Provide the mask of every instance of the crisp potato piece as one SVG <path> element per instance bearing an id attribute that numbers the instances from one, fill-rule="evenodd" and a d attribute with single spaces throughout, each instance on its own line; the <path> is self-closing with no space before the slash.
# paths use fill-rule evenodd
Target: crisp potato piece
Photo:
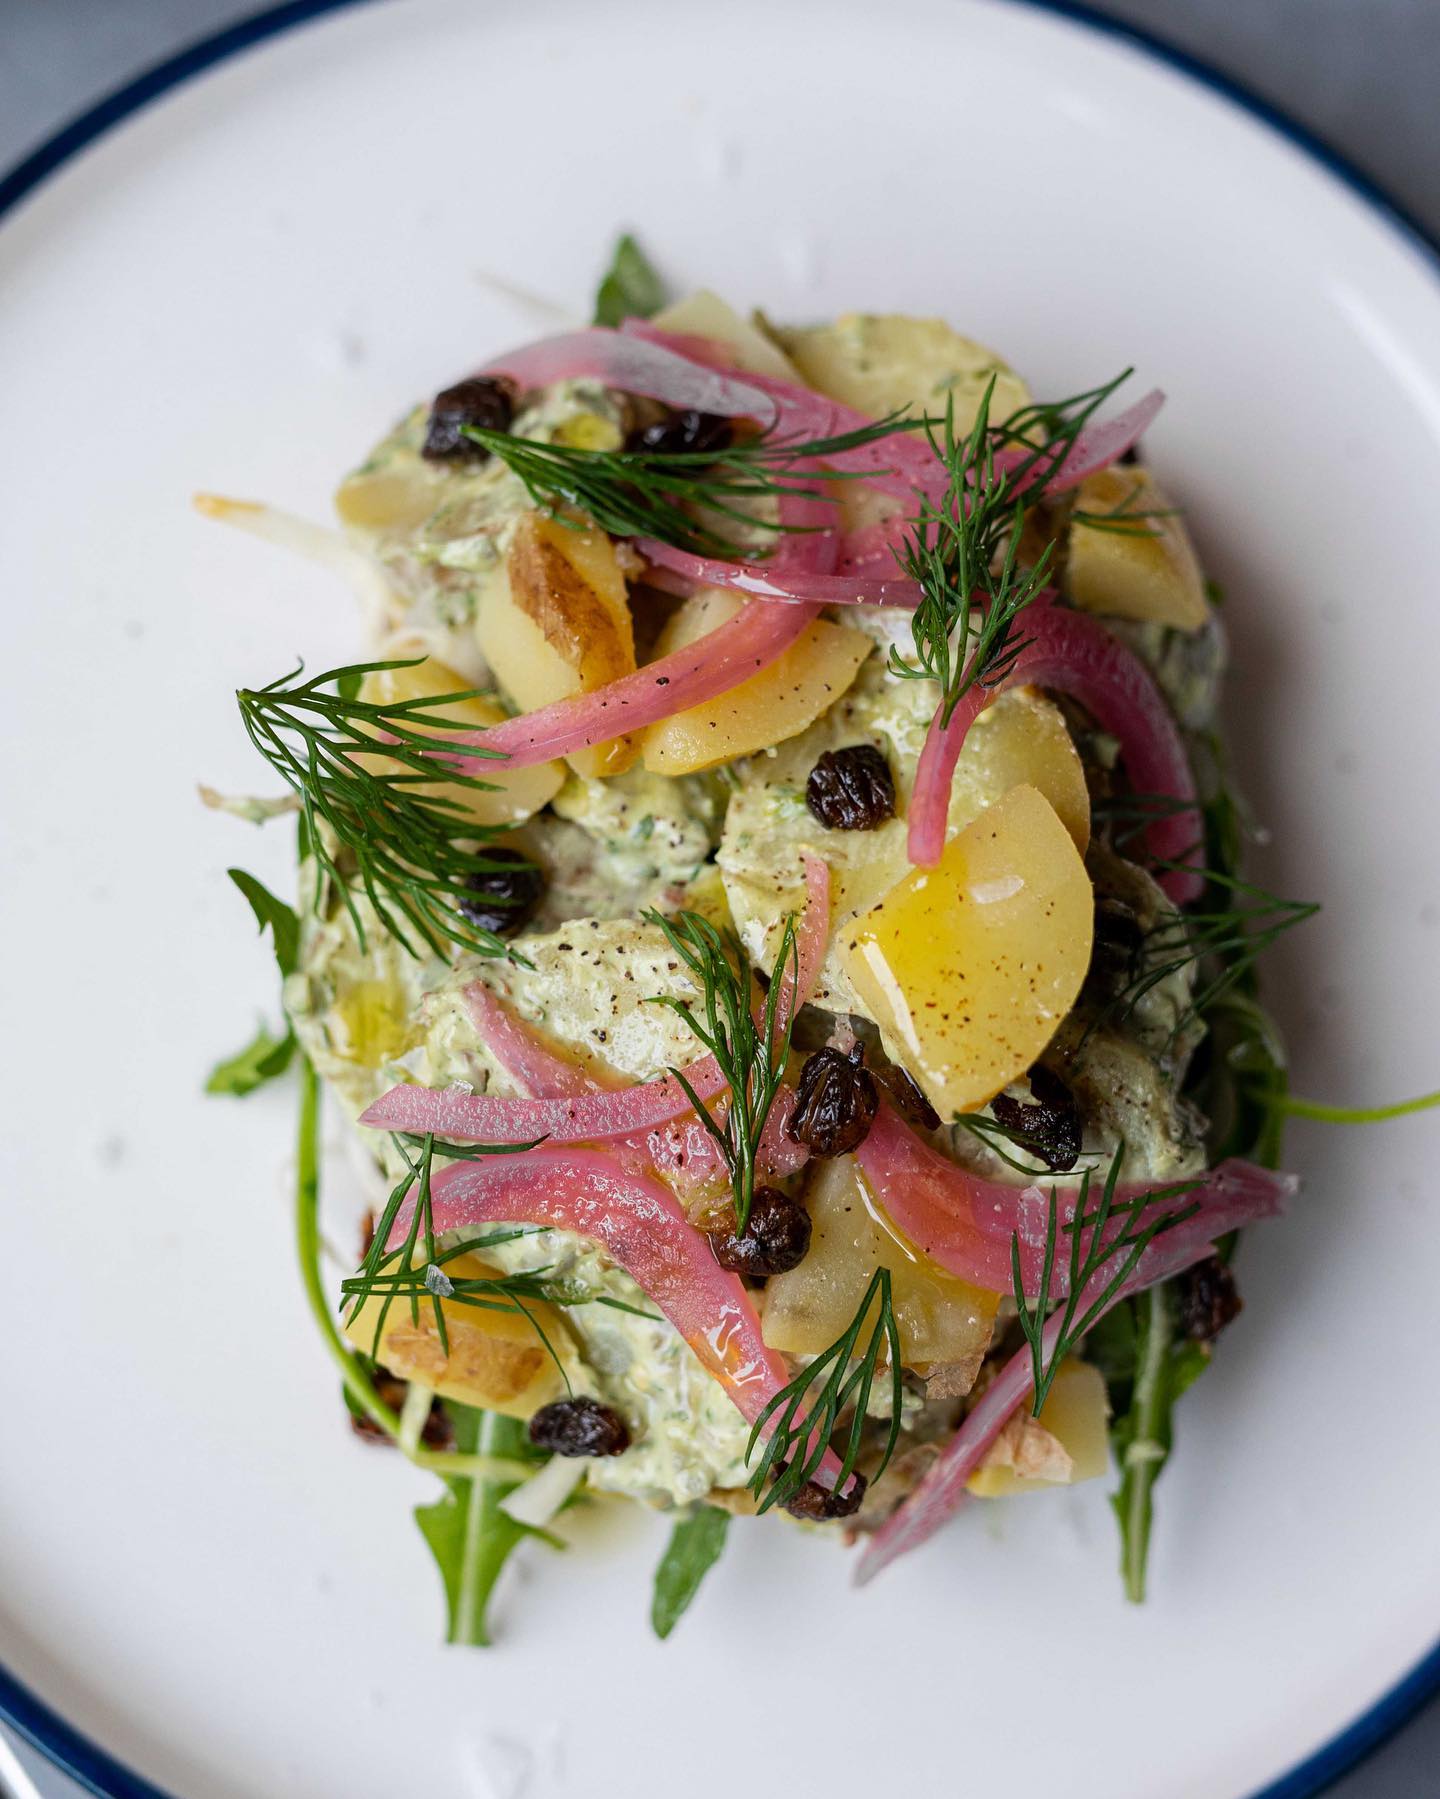
<path id="1" fill-rule="evenodd" d="M 557 761 L 511 771 L 504 760 L 486 764 L 482 778 L 491 785 L 488 791 L 445 780 L 405 787 L 408 794 L 444 799 L 457 805 L 478 825 L 502 827 L 519 823 L 544 807 L 564 783 L 565 767 Z M 359 697 L 367 703 L 393 705 L 465 691 L 470 684 L 458 673 L 434 658 L 428 658 L 413 667 L 371 671 L 362 680 Z M 452 703 L 435 714 L 464 729 L 481 729 L 500 723 L 507 715 L 495 700 L 479 696 Z M 414 773 L 390 756 L 357 755 L 353 759 L 377 774 L 393 771 Z M 415 719 L 415 728 L 429 730 L 441 737 L 448 735 L 444 727 L 430 727 Z"/>
<path id="2" fill-rule="evenodd" d="M 1037 1060 L 1077 996 L 1091 957 L 1094 905 L 1090 881 L 1071 837 L 1047 800 L 1032 786 L 1016 786 L 950 842 L 935 869 L 916 869 L 839 933 L 841 964 L 869 1014 L 878 1023 L 891 1054 L 917 1077 L 943 1119 L 982 1106 Z"/>
<path id="3" fill-rule="evenodd" d="M 1067 547 L 1067 589 L 1076 607 L 1101 614 L 1163 624 L 1192 633 L 1207 624 L 1208 611 L 1201 568 L 1183 522 L 1154 478 L 1144 468 L 1130 465 L 1107 468 L 1085 478 L 1076 489 L 1075 514 L 1131 516 L 1130 528 L 1098 526 L 1071 515 Z"/>
<path id="4" fill-rule="evenodd" d="M 1108 1398 L 1101 1370 L 1070 1357 L 1058 1368 L 1038 1420 L 1024 1407 L 1013 1416 L 968 1484 L 971 1493 L 988 1499 L 1101 1477 L 1108 1470 Z"/>
<path id="5" fill-rule="evenodd" d="M 634 637 L 624 578 L 610 538 L 598 529 L 575 529 L 539 513 L 528 513 L 519 521 L 503 571 L 497 572 L 483 594 L 477 626 L 481 651 L 503 689 L 521 711 L 527 712 L 617 679 L 635 669 Z M 620 773 L 633 762 L 637 748 L 627 737 L 574 753 L 568 760 L 577 773 L 590 778 Z"/>
<path id="6" fill-rule="evenodd" d="M 779 347 L 754 324 L 740 317 L 728 303 L 709 290 L 702 289 L 661 310 L 651 321 L 656 326 L 672 332 L 707 337 L 727 344 L 735 352 L 735 367 L 792 382 L 800 380 L 795 368 Z"/>
<path id="7" fill-rule="evenodd" d="M 389 1307 L 375 1358 L 400 1378 L 421 1381 L 445 1398 L 524 1419 L 564 1391 L 563 1375 L 527 1317 L 521 1313 L 477 1307 L 441 1299 L 449 1347 L 442 1347 L 431 1301 L 426 1298 L 413 1319 L 408 1301 L 397 1300 Z M 344 1329 L 350 1341 L 367 1355 L 374 1349 L 376 1324 L 384 1299 L 373 1295 Z M 527 1301 L 527 1309 L 559 1354 L 569 1342 L 561 1316 L 548 1303 Z M 445 1263 L 445 1272 L 454 1281 L 484 1278 L 498 1272 L 469 1253 Z"/>
<path id="8" fill-rule="evenodd" d="M 988 382 L 995 377 L 990 416 L 997 423 L 1030 401 L 1024 382 L 991 350 L 955 332 L 942 319 L 850 313 L 829 325 L 778 332 L 781 342 L 806 384 L 877 419 L 900 408 L 939 417 L 953 400 L 956 430 L 962 433 L 972 425 Z"/>
<path id="9" fill-rule="evenodd" d="M 768 748 L 800 733 L 847 691 L 873 646 L 870 638 L 858 630 L 816 619 L 774 663 L 730 691 L 651 726 L 643 737 L 643 757 L 646 770 L 669 776 L 691 773 Z M 656 658 L 683 648 L 725 624 L 746 602 L 728 590 L 705 588 L 686 601 L 668 622 L 656 646 Z"/>
<path id="10" fill-rule="evenodd" d="M 921 1370 L 942 1364 L 962 1378 L 954 1390 L 963 1393 L 972 1384 L 991 1338 L 999 1295 L 971 1286 L 947 1273 L 897 1231 L 864 1181 L 851 1156 L 814 1162 L 806 1196 L 813 1226 L 810 1250 L 797 1268 L 767 1281 L 761 1324 L 766 1343 L 788 1354 L 817 1354 L 830 1346 L 849 1326 L 877 1266 L 890 1269 L 892 1297 L 905 1365 Z"/>

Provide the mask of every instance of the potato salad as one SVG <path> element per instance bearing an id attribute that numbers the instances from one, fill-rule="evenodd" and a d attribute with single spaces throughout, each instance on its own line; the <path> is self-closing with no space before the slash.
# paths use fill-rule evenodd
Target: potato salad
<path id="1" fill-rule="evenodd" d="M 1080 370 L 1072 395 L 1035 394 L 1001 356 L 938 319 L 850 312 L 830 322 L 781 324 L 703 291 L 670 304 L 637 245 L 623 239 L 591 324 L 485 358 L 415 405 L 339 483 L 333 532 L 251 502 L 202 497 L 208 514 L 314 553 L 349 576 L 364 605 L 358 661 L 240 689 L 238 709 L 272 792 L 210 801 L 299 836 L 293 895 L 231 871 L 278 959 L 284 1020 L 214 1070 L 211 1090 L 236 1095 L 299 1074 L 298 1234 L 305 1286 L 359 1438 L 409 1458 L 437 1484 L 416 1515 L 439 1568 L 452 1641 L 489 1642 L 512 1554 L 537 1563 L 595 1507 L 635 1501 L 668 1521 L 650 1612 L 665 1636 L 734 1531 L 797 1527 L 830 1535 L 868 1581 L 962 1508 L 1113 1481 L 1126 1592 L 1141 1599 L 1153 1510 L 1180 1399 L 1241 1307 L 1233 1263 L 1237 1231 L 1278 1213 L 1295 1183 L 1275 1170 L 1285 1063 L 1255 980 L 1259 952 L 1312 909 L 1247 885 L 1238 864 L 1242 820 L 1215 728 L 1223 617 L 1149 435 L 1163 398 L 1120 371 Z M 356 1242 L 317 1216 L 323 1094 L 353 1144 L 373 1205 Z"/>

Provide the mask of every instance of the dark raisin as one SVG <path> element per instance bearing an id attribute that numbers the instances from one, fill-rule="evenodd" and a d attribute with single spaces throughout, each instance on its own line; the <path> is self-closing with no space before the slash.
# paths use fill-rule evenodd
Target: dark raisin
<path id="1" fill-rule="evenodd" d="M 1056 1173 L 1073 1169 L 1081 1152 L 1082 1130 L 1078 1106 L 1066 1085 L 1052 1072 L 1038 1064 L 1029 1071 L 1029 1085 L 1036 1104 L 1025 1104 L 1002 1093 L 991 1102 L 992 1113 L 1000 1124 L 1024 1140 L 1023 1145 Z"/>
<path id="2" fill-rule="evenodd" d="M 538 1446 L 564 1456 L 611 1456 L 620 1454 L 630 1446 L 630 1433 L 624 1421 L 614 1409 L 590 1397 L 580 1396 L 552 1402 L 535 1413 L 529 1421 L 528 1431 L 531 1441 Z"/>
<path id="3" fill-rule="evenodd" d="M 785 1505 L 785 1510 L 795 1517 L 810 1520 L 825 1521 L 851 1516 L 860 1508 L 868 1482 L 862 1474 L 854 1473 L 845 1494 L 841 1495 L 812 1480 L 805 1483 Z M 783 1473 L 783 1463 L 776 1473 Z"/>
<path id="4" fill-rule="evenodd" d="M 701 452 L 717 453 L 730 447 L 733 440 L 733 425 L 729 419 L 695 410 L 684 410 L 640 427 L 630 433 L 626 440 L 626 449 L 662 454 Z"/>
<path id="5" fill-rule="evenodd" d="M 895 783 L 883 754 L 871 744 L 861 744 L 823 753 L 807 777 L 806 802 L 812 814 L 827 828 L 845 830 L 871 830 L 895 815 Z"/>
<path id="6" fill-rule="evenodd" d="M 874 1079 L 863 1064 L 863 1046 L 857 1042 L 848 1055 L 827 1046 L 808 1057 L 799 1078 L 796 1106 L 787 1126 L 787 1134 L 819 1157 L 835 1157 L 852 1152 L 866 1138 L 878 1107 L 878 1093 Z"/>
<path id="7" fill-rule="evenodd" d="M 1144 940 L 1144 933 L 1135 910 L 1124 901 L 1103 896 L 1096 903 L 1094 913 L 1094 932 L 1090 976 L 1102 982 L 1108 990 L 1119 991 L 1132 979 L 1136 971 Z"/>
<path id="8" fill-rule="evenodd" d="M 809 1247 L 812 1229 L 810 1215 L 801 1201 L 776 1189 L 762 1186 L 754 1191 L 744 1232 L 729 1231 L 712 1235 L 709 1240 L 717 1263 L 728 1271 L 757 1278 L 786 1272 L 801 1263 Z"/>
<path id="9" fill-rule="evenodd" d="M 918 1129 L 932 1131 L 939 1127 L 940 1118 L 924 1093 L 907 1071 L 893 1063 L 874 1069 L 874 1076 L 895 1108 L 906 1121 Z"/>
<path id="10" fill-rule="evenodd" d="M 1243 1308 L 1234 1275 L 1228 1265 L 1214 1255 L 1183 1272 L 1177 1279 L 1179 1294 L 1179 1323 L 1182 1334 L 1193 1342 L 1212 1342 Z"/>
<path id="11" fill-rule="evenodd" d="M 501 846 L 483 851 L 486 861 L 502 865 L 468 875 L 463 885 L 477 898 L 459 900 L 459 909 L 472 924 L 501 936 L 511 936 L 520 930 L 534 914 L 544 893 L 545 881 L 541 870 L 520 852 Z"/>
<path id="12" fill-rule="evenodd" d="M 492 452 L 464 435 L 464 427 L 474 426 L 498 432 L 508 431 L 514 412 L 514 389 L 506 380 L 490 377 L 474 377 L 462 381 L 438 394 L 432 403 L 421 453 L 427 460 L 478 463 L 487 462 Z"/>

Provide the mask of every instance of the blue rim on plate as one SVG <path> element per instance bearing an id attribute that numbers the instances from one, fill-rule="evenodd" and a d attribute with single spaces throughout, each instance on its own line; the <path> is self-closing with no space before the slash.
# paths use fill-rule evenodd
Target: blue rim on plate
<path id="1" fill-rule="evenodd" d="M 176 86 L 248 48 L 296 26 L 366 0 L 286 0 L 201 39 L 151 67 L 69 121 L 0 178 L 0 219 L 56 170 L 120 122 Z M 1440 243 L 1398 202 L 1325 141 L 1258 94 L 1194 56 L 1078 0 L 1011 0 L 1130 44 L 1224 98 L 1292 143 L 1368 204 L 1440 274 Z M 64 1719 L 0 1665 L 0 1720 L 98 1799 L 172 1799 L 163 1790 L 128 1769 Z M 1387 1740 L 1440 1689 L 1440 1643 L 1356 1721 L 1296 1767 L 1249 1799 L 1313 1799 Z"/>

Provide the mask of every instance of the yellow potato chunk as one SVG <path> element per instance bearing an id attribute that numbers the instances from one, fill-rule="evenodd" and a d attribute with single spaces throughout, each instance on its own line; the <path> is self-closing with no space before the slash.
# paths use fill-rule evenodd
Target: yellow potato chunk
<path id="1" fill-rule="evenodd" d="M 1031 1417 L 1027 1406 L 1012 1418 L 984 1462 L 967 1484 L 970 1492 L 981 1498 L 1001 1497 L 1099 1477 L 1108 1470 L 1108 1401 L 1104 1378 L 1098 1369 L 1069 1357 L 1058 1368 L 1038 1419 Z"/>
<path id="2" fill-rule="evenodd" d="M 1149 472 L 1135 466 L 1117 466 L 1090 475 L 1076 488 L 1075 514 L 1113 515 L 1116 522 L 1107 526 L 1088 523 L 1083 517 L 1071 516 L 1067 556 L 1067 589 L 1077 607 L 1096 613 L 1168 625 L 1187 631 L 1199 630 L 1209 618 L 1202 573 L 1185 525 Z"/>
<path id="3" fill-rule="evenodd" d="M 950 842 L 935 869 L 914 869 L 877 904 L 851 921 L 841 934 L 841 964 L 895 1058 L 911 1069 L 944 1119 L 983 1105 L 1036 1061 L 1079 992 L 1090 960 L 1093 924 L 1092 888 L 1074 842 L 1049 803 L 1034 787 L 1018 785 Z"/>
<path id="4" fill-rule="evenodd" d="M 380 533 L 398 533 L 416 529 L 428 519 L 441 501 L 440 476 L 428 465 L 414 456 L 397 458 L 381 467 L 353 472 L 343 480 L 335 496 L 335 509 L 343 523 L 357 530 Z"/>
<path id="5" fill-rule="evenodd" d="M 874 418 L 899 410 L 940 418 L 951 401 L 957 433 L 962 434 L 972 426 L 988 381 L 995 376 L 989 416 L 997 424 L 1030 400 L 1024 382 L 991 350 L 953 331 L 944 321 L 933 318 L 851 313 L 823 326 L 777 331 L 777 336 L 805 384 Z M 847 529 L 861 530 L 896 512 L 898 501 L 844 480 L 831 487 Z"/>
<path id="6" fill-rule="evenodd" d="M 520 519 L 504 569 L 489 582 L 481 602 L 478 623 L 479 646 L 500 685 L 521 712 L 527 712 L 618 679 L 635 669 L 634 637 L 624 577 L 609 536 L 597 529 L 577 529 L 535 512 Z M 620 773 L 634 761 L 635 745 L 623 737 L 575 753 L 567 759 L 576 772 L 588 778 Z"/>
<path id="7" fill-rule="evenodd" d="M 813 1163 L 806 1197 L 813 1225 L 810 1248 L 799 1266 L 766 1282 L 762 1320 L 763 1335 L 768 1345 L 792 1355 L 817 1354 L 835 1342 L 851 1323 L 876 1267 L 889 1268 L 893 1303 L 905 1365 L 920 1370 L 944 1365 L 951 1392 L 962 1393 L 971 1385 L 991 1339 L 999 1296 L 960 1281 L 938 1266 L 898 1231 L 869 1189 L 851 1156 Z"/>
<path id="8" fill-rule="evenodd" d="M 398 983 L 384 978 L 351 980 L 340 985 L 329 1019 L 330 1047 L 335 1054 L 362 1067 L 376 1069 L 408 1052 L 424 1035 L 418 1021 L 412 1015 L 410 998 Z"/>
<path id="9" fill-rule="evenodd" d="M 421 1381 L 445 1398 L 524 1419 L 564 1391 L 562 1372 L 523 1313 L 464 1305 L 452 1299 L 441 1299 L 449 1351 L 441 1344 L 431 1299 L 423 1298 L 413 1319 L 408 1299 L 391 1303 L 380 1338 L 376 1359 L 401 1379 Z M 372 1353 L 383 1298 L 373 1295 L 344 1329 L 351 1342 L 366 1354 Z M 527 1310 L 559 1352 L 566 1342 L 565 1328 L 558 1313 L 546 1303 L 526 1301 Z M 469 1253 L 445 1263 L 445 1273 L 454 1281 L 483 1278 L 497 1271 Z"/>
<path id="10" fill-rule="evenodd" d="M 480 777 L 488 784 L 486 790 L 444 780 L 405 787 L 407 794 L 444 799 L 459 806 L 478 826 L 509 826 L 527 819 L 548 803 L 565 780 L 565 768 L 557 761 L 514 770 L 499 759 L 486 763 Z M 362 681 L 359 698 L 368 703 L 392 705 L 466 691 L 470 684 L 460 674 L 432 657 L 412 667 L 372 671 Z M 494 699 L 478 696 L 437 708 L 434 716 L 450 721 L 456 729 L 482 729 L 500 723 L 507 715 Z M 375 772 L 414 772 L 390 756 L 357 756 L 353 759 Z M 412 722 L 415 728 L 446 737 L 445 727 L 426 725 L 418 715 Z"/>
<path id="11" fill-rule="evenodd" d="M 709 290 L 701 289 L 662 310 L 652 320 L 653 325 L 669 331 L 706 337 L 726 344 L 734 351 L 736 368 L 793 382 L 799 379 L 795 368 L 777 345 L 754 324 L 744 319 L 725 301 Z"/>
<path id="12" fill-rule="evenodd" d="M 803 731 L 848 689 L 873 645 L 870 638 L 858 630 L 816 619 L 776 661 L 732 690 L 650 727 L 644 737 L 643 758 L 646 770 L 671 777 L 691 773 L 773 746 Z M 686 647 L 724 624 L 747 602 L 728 590 L 704 589 L 687 600 L 669 620 L 656 646 L 657 658 Z"/>
<path id="13" fill-rule="evenodd" d="M 992 351 L 961 335 L 940 319 L 851 313 L 828 325 L 780 332 L 781 342 L 806 384 L 875 418 L 902 408 L 939 417 L 953 401 L 955 428 L 962 435 L 973 423 L 988 382 L 995 378 L 989 417 L 996 424 L 1030 401 L 1024 382 Z"/>

